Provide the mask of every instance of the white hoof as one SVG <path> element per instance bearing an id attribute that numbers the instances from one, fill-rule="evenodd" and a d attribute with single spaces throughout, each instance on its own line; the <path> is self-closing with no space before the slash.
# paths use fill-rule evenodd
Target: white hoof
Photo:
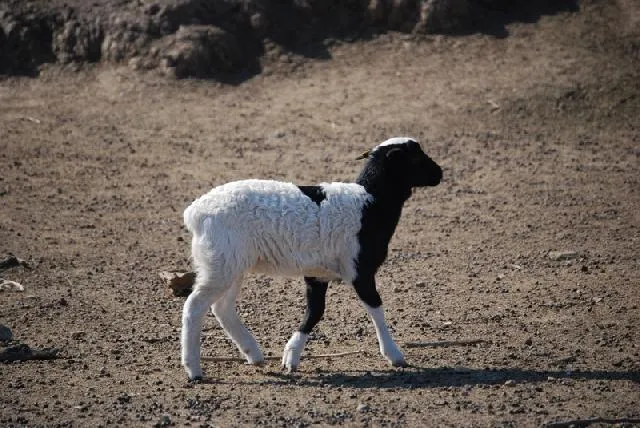
<path id="1" fill-rule="evenodd" d="M 257 349 L 250 352 L 244 354 L 248 364 L 253 365 L 260 366 L 264 365 L 265 361 L 264 356 L 260 350 L 261 349 Z"/>
<path id="2" fill-rule="evenodd" d="M 289 374 L 296 371 L 299 365 L 302 350 L 285 348 L 283 353 L 282 366 Z"/>
<path id="3" fill-rule="evenodd" d="M 406 367 L 407 365 L 403 353 L 396 347 L 391 349 L 381 350 L 382 354 L 389 363 L 394 367 Z"/>
<path id="4" fill-rule="evenodd" d="M 396 367 L 403 368 L 408 366 L 407 362 L 406 362 L 403 357 L 402 359 L 393 361 L 389 360 L 389 361 L 393 367 Z"/>
<path id="5" fill-rule="evenodd" d="M 200 367 L 194 368 L 184 365 L 188 377 L 190 381 L 198 380 L 202 379 L 203 373 L 202 369 Z"/>
<path id="6" fill-rule="evenodd" d="M 286 345 L 283 352 L 282 365 L 289 373 L 296 371 L 300 363 L 301 355 L 307 340 L 308 336 L 307 334 L 300 332 L 295 332 Z"/>

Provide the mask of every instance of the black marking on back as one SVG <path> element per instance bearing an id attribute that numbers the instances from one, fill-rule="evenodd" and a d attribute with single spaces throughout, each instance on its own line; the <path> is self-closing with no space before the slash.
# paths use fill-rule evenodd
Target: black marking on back
<path id="1" fill-rule="evenodd" d="M 321 186 L 311 185 L 313 186 L 297 186 L 301 191 L 304 194 L 308 197 L 320 207 L 321 202 L 326 199 L 326 194 Z"/>

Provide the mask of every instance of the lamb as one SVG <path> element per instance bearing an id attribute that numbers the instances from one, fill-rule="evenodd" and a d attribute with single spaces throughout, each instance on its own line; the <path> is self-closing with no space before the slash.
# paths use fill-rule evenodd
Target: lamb
<path id="1" fill-rule="evenodd" d="M 181 335 L 182 363 L 190 380 L 199 380 L 202 376 L 200 357 L 200 337 L 203 319 L 209 306 L 222 327 L 249 364 L 262 364 L 264 357 L 256 340 L 237 315 L 235 303 L 245 273 L 254 272 L 305 277 L 307 306 L 303 322 L 284 347 L 282 365 L 290 372 L 297 369 L 307 338 L 324 313 L 328 281 L 340 279 L 352 285 L 374 324 L 381 353 L 393 367 L 406 366 L 403 354 L 391 337 L 385 321 L 381 298 L 376 289 L 375 274 L 387 255 L 389 243 L 400 217 L 404 202 L 411 196 L 413 187 L 437 186 L 442 178 L 442 168 L 423 152 L 417 140 L 398 136 L 385 141 L 357 158 L 368 160 L 355 183 L 323 183 L 317 186 L 299 186 L 289 183 L 266 180 L 243 180 L 220 185 L 194 201 L 184 212 L 184 223 L 192 235 L 192 256 L 197 278 L 193 290 L 184 304 Z"/>

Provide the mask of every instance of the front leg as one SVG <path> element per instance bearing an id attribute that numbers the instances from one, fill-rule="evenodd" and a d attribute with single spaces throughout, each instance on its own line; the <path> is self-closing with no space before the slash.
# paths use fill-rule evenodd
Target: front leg
<path id="1" fill-rule="evenodd" d="M 392 338 L 385 321 L 381 298 L 376 290 L 375 279 L 372 275 L 364 278 L 359 277 L 352 283 L 357 293 L 374 324 L 381 354 L 387 359 L 392 366 L 397 367 L 406 367 L 407 364 L 401 351 Z"/>
<path id="2" fill-rule="evenodd" d="M 322 317 L 325 309 L 326 294 L 328 282 L 309 277 L 305 277 L 307 306 L 304 319 L 298 330 L 292 336 L 286 344 L 283 354 L 282 365 L 288 372 L 292 372 L 296 370 L 299 364 L 302 352 L 306 343 L 309 334 Z"/>

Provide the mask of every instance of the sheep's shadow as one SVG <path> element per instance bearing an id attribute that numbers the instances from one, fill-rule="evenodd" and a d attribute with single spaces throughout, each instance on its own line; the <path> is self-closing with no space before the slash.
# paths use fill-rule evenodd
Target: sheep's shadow
<path id="1" fill-rule="evenodd" d="M 308 375 L 303 373 L 289 374 L 274 372 L 264 373 L 270 378 L 251 383 L 266 385 L 292 385 L 307 387 L 329 386 L 359 388 L 381 388 L 386 389 L 399 388 L 414 389 L 487 385 L 503 384 L 508 381 L 513 381 L 517 384 L 525 384 L 545 382 L 560 379 L 568 379 L 580 381 L 597 380 L 619 381 L 624 380 L 640 383 L 640 371 L 615 371 L 599 370 L 587 371 L 577 370 L 573 371 L 559 370 L 537 370 L 514 368 L 479 369 L 471 368 L 431 368 L 411 366 L 405 369 L 392 369 L 374 372 L 364 371 L 351 371 L 333 372 L 320 370 Z"/>
<path id="2" fill-rule="evenodd" d="M 410 388 L 459 387 L 469 385 L 488 385 L 503 384 L 507 381 L 512 379 L 516 384 L 546 382 L 552 379 L 592 380 L 628 380 L 640 383 L 640 371 L 608 371 L 604 370 L 586 371 L 533 370 L 514 368 L 481 369 L 465 368 L 427 368 L 414 366 L 404 370 L 390 370 L 382 372 L 362 372 L 354 375 L 349 372 L 335 373 L 327 373 L 319 372 L 316 376 L 306 379 L 311 384 L 315 385 L 319 383 L 338 386 L 349 386 L 355 388 Z M 304 379 L 297 383 L 305 383 Z"/>

